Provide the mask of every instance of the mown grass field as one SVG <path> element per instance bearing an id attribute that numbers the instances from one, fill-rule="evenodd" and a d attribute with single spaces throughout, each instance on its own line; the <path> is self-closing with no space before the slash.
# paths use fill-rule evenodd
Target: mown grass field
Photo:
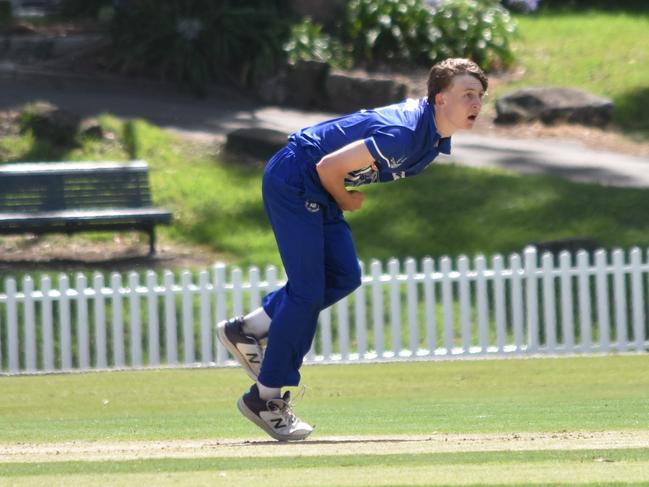
<path id="1" fill-rule="evenodd" d="M 649 245 L 649 226 L 645 210 L 649 205 L 649 190 L 580 184 L 549 176 L 526 176 L 495 170 L 482 170 L 453 165 L 433 165 L 418 177 L 386 185 L 375 185 L 364 190 L 368 195 L 363 210 L 347 215 L 354 234 L 359 257 L 363 260 L 430 256 L 434 257 L 518 252 L 531 242 L 572 237 L 590 237 L 606 248 Z M 280 264 L 271 228 L 267 221 L 261 198 L 261 168 L 220 162 L 204 147 L 192 144 L 142 121 L 124 123 L 106 115 L 102 121 L 108 131 L 115 134 L 115 140 L 82 140 L 80 147 L 65 154 L 65 160 L 119 159 L 140 158 L 149 161 L 154 198 L 157 204 L 172 209 L 175 224 L 169 228 L 160 227 L 160 236 L 181 245 L 202 245 L 217 251 L 223 260 L 245 266 L 252 265 Z M 24 135 L 0 140 L 0 152 L 5 160 L 44 160 L 49 147 Z M 111 238 L 106 233 L 96 238 Z"/>
<path id="2" fill-rule="evenodd" d="M 500 87 L 493 92 L 494 98 L 507 91 L 525 86 L 541 86 L 548 85 L 573 87 L 612 98 L 615 104 L 614 116 L 615 122 L 620 129 L 642 139 L 649 139 L 649 116 L 644 108 L 649 104 L 649 52 L 645 47 L 649 42 L 649 11 L 605 12 L 596 10 L 575 12 L 552 10 L 529 16 L 516 16 L 519 27 L 519 40 L 515 43 L 518 66 L 525 71 L 513 84 Z"/>
<path id="3" fill-rule="evenodd" d="M 648 356 L 629 356 L 430 362 L 305 367 L 302 375 L 308 391 L 296 407 L 300 415 L 316 424 L 314 435 L 304 444 L 285 445 L 267 440 L 260 430 L 240 416 L 233 403 L 250 384 L 240 369 L 166 370 L 0 378 L 0 485 L 252 485 L 263 480 L 266 485 L 531 485 L 584 484 L 605 485 L 616 482 L 649 482 L 649 413 L 645 405 L 649 399 Z M 81 460 L 72 453 L 83 445 L 94 445 L 99 452 Z M 204 448 L 182 451 L 179 442 L 204 441 Z M 135 442 L 139 448 L 115 450 L 115 444 Z M 609 439 L 593 444 L 588 435 L 604 435 Z M 54 444 L 60 453 L 45 453 L 46 444 Z M 630 440 L 641 433 L 643 440 Z M 28 444 L 32 453 L 23 453 Z"/>
<path id="4" fill-rule="evenodd" d="M 389 185 L 368 188 L 367 204 L 362 211 L 349 215 L 361 260 L 449 255 L 506 253 L 518 251 L 531 242 L 570 237 L 590 237 L 606 248 L 649 245 L 649 229 L 643 209 L 649 204 L 649 191 L 578 184 L 551 177 L 526 176 L 452 166 L 435 165 L 419 177 Z M 144 159 L 150 163 L 155 203 L 171 208 L 175 216 L 173 227 L 159 229 L 162 239 L 181 245 L 199 245 L 214 252 L 222 260 L 242 265 L 279 264 L 279 258 L 261 201 L 259 168 L 225 163 L 213 148 L 189 143 L 141 121 L 125 123 L 105 115 L 101 120 L 105 129 L 116 136 L 114 140 L 80 140 L 78 148 L 62 151 L 28 135 L 0 139 L 0 161 Z M 616 127 L 643 138 L 649 131 L 649 118 L 644 107 L 648 106 L 649 62 L 649 16 L 638 12 L 546 12 L 516 17 L 520 27 L 516 44 L 518 64 L 525 73 L 511 84 L 495 87 L 491 99 L 519 86 L 552 85 L 572 86 L 611 97 L 616 101 Z M 95 238 L 111 238 L 101 233 Z"/>

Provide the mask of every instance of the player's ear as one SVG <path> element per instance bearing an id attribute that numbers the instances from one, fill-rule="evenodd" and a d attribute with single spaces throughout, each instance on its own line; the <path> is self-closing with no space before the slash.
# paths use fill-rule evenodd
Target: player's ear
<path id="1" fill-rule="evenodd" d="M 443 93 L 440 92 L 435 95 L 435 105 L 444 105 L 445 103 L 445 97 Z"/>

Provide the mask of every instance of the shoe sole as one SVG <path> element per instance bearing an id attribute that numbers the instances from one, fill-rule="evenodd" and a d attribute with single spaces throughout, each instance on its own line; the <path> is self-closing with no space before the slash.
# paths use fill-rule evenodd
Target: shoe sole
<path id="1" fill-rule="evenodd" d="M 285 442 L 292 441 L 300 441 L 305 439 L 309 436 L 311 432 L 299 435 L 281 435 L 276 432 L 266 424 L 263 420 L 247 407 L 242 396 L 237 402 L 237 406 L 239 410 L 243 415 L 276 440 Z"/>
<path id="2" fill-rule="evenodd" d="M 227 337 L 225 332 L 225 328 L 226 320 L 217 325 L 217 336 L 219 340 L 226 348 L 230 353 L 239 363 L 250 378 L 256 382 L 258 379 L 258 375 L 253 371 L 245 357 L 239 350 Z"/>

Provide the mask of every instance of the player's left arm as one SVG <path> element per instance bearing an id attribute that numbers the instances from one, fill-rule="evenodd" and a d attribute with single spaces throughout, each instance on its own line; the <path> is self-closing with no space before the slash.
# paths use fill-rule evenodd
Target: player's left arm
<path id="1" fill-rule="evenodd" d="M 347 211 L 354 211 L 361 208 L 363 201 L 363 193 L 356 191 L 350 191 L 345 188 L 345 179 L 348 173 L 371 166 L 376 170 L 378 169 L 374 165 L 374 158 L 367 148 L 364 140 L 358 140 L 347 145 L 323 157 L 316 166 L 316 170 L 323 186 L 331 195 L 335 200 L 341 209 Z"/>

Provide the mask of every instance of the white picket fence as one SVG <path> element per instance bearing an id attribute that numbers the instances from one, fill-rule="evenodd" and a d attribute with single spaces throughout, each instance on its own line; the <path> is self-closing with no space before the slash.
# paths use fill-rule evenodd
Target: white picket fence
<path id="1" fill-rule="evenodd" d="M 396 261 L 390 259 L 385 270 L 380 262 L 372 261 L 359 290 L 322 312 L 315 343 L 306 362 L 331 362 L 457 358 L 488 355 L 601 353 L 648 350 L 649 255 L 636 248 L 629 252 L 563 253 L 556 259 L 549 253 L 539 258 L 534 248 L 527 248 L 523 256 L 514 254 L 505 259 L 498 254 L 488 261 L 485 257 L 458 257 L 455 268 L 450 258 Z M 99 272 L 91 277 L 59 275 L 55 286 L 50 276 L 40 277 L 38 287 L 29 275 L 20 281 L 6 278 L 0 298 L 0 372 L 12 374 L 59 371 L 170 366 L 229 365 L 233 363 L 214 335 L 214 323 L 258 307 L 264 294 L 284 283 L 276 267 L 266 267 L 263 280 L 259 268 L 250 268 L 245 279 L 242 269 L 217 264 L 209 271 L 176 275 L 167 270 L 161 277 L 151 271 L 142 276 L 132 271 L 125 280 L 116 272 L 107 279 Z"/>

